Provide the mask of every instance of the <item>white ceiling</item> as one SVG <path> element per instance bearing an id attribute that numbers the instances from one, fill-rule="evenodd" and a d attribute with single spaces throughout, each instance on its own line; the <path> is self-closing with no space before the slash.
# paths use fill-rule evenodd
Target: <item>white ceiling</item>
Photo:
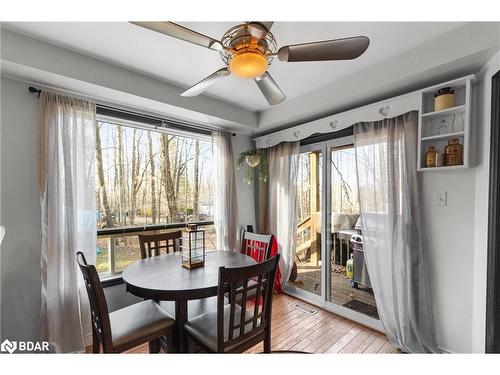
<path id="1" fill-rule="evenodd" d="M 222 62 L 217 52 L 123 22 L 102 23 L 86 22 L 17 22 L 2 24 L 9 29 L 78 52 L 187 88 L 221 67 Z M 289 99 L 305 95 L 358 71 L 412 49 L 417 45 L 464 24 L 452 23 L 407 22 L 403 23 L 373 22 L 363 23 L 341 22 L 317 22 L 313 23 L 285 22 L 277 22 L 272 26 L 272 31 L 276 38 L 279 46 L 297 43 L 362 35 L 367 35 L 371 39 L 370 47 L 361 57 L 354 61 L 326 62 L 284 63 L 275 60 L 269 70 Z M 253 111 L 264 111 L 270 108 L 253 81 L 231 76 L 210 89 L 206 94 Z M 219 39 L 227 29 L 239 22 L 202 22 L 200 23 L 181 23 L 185 26 L 215 38 Z"/>

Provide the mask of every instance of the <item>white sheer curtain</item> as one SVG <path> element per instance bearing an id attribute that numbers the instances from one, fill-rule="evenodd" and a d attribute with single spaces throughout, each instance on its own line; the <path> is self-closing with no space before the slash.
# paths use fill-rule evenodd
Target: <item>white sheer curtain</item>
<path id="1" fill-rule="evenodd" d="M 1 244 L 5 235 L 5 227 L 1 226 L 0 227 L 0 244 Z"/>
<path id="2" fill-rule="evenodd" d="M 82 250 L 90 263 L 95 263 L 96 253 L 96 214 L 94 185 L 95 123 L 95 104 L 46 92 L 39 97 L 38 121 L 40 142 L 40 186 L 42 217 L 41 277 L 42 275 L 41 339 L 49 341 L 53 352 L 85 352 L 85 339 L 91 335 L 90 312 L 86 293 L 82 278 L 77 267 L 76 252 Z"/>
<path id="3" fill-rule="evenodd" d="M 217 250 L 226 250 L 237 251 L 239 238 L 238 221 L 238 212 L 234 169 L 235 167 L 232 145 L 232 134 L 223 132 L 213 132 L 214 158 L 214 168 L 213 183 L 215 195 L 214 198 L 214 223 L 216 234 Z"/>
<path id="4" fill-rule="evenodd" d="M 296 225 L 297 190 L 298 176 L 299 142 L 284 142 L 268 149 L 267 155 L 268 159 L 268 183 L 260 183 L 259 190 L 259 232 L 274 234 L 277 241 L 278 251 L 281 255 L 280 262 L 280 268 L 281 288 L 285 286 L 289 279 L 294 262 L 295 255 Z"/>
<path id="5" fill-rule="evenodd" d="M 398 117 L 376 122 L 361 123 L 354 125 L 354 132 L 360 208 L 365 257 L 381 322 L 391 342 L 404 351 L 414 353 L 437 352 L 437 347 L 434 335 L 426 259 L 422 245 L 420 208 L 418 198 L 417 167 L 417 112 L 413 111 Z"/>

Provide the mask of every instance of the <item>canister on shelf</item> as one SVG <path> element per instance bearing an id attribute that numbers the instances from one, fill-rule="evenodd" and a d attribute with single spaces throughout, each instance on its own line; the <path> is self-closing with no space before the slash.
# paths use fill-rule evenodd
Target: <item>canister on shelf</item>
<path id="1" fill-rule="evenodd" d="M 458 138 L 453 138 L 448 141 L 448 145 L 444 149 L 444 165 L 448 166 L 463 165 L 463 146 Z"/>
<path id="2" fill-rule="evenodd" d="M 437 166 L 437 163 L 438 153 L 435 148 L 435 146 L 429 146 L 429 148 L 425 155 L 425 163 L 426 167 L 433 167 Z"/>
<path id="3" fill-rule="evenodd" d="M 434 111 L 439 111 L 450 108 L 454 106 L 454 92 L 452 88 L 448 87 L 440 89 L 435 93 L 434 106 Z"/>

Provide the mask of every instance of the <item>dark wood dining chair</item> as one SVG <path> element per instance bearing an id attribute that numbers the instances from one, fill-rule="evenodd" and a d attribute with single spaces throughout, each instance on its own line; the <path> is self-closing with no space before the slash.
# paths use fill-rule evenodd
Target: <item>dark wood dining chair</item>
<path id="1" fill-rule="evenodd" d="M 206 313 L 193 319 L 188 320 L 184 325 L 185 330 L 192 339 L 207 351 L 218 353 L 242 353 L 263 340 L 265 353 L 269 353 L 271 349 L 271 325 L 273 290 L 276 273 L 279 262 L 279 253 L 270 259 L 260 263 L 245 267 L 231 268 L 219 267 L 219 274 L 217 305 L 217 309 Z M 230 294 L 230 304 L 225 304 L 225 293 Z M 239 294 L 241 298 L 241 306 L 235 302 Z M 257 280 L 257 283 L 250 283 L 250 280 Z M 253 297 L 248 296 L 253 293 Z"/>
<path id="2" fill-rule="evenodd" d="M 171 341 L 174 323 L 174 319 L 153 301 L 143 301 L 109 313 L 103 289 L 98 276 L 95 266 L 88 264 L 83 253 L 77 252 L 77 261 L 83 276 L 90 304 L 93 342 L 93 353 L 99 353 L 101 343 L 104 353 L 120 353 L 148 342 L 150 353 L 158 353 L 161 345 L 160 339 L 166 336 L 169 352 L 172 347 Z"/>
<path id="3" fill-rule="evenodd" d="M 145 259 L 163 254 L 167 254 L 179 251 L 182 245 L 182 231 L 170 232 L 172 233 L 150 234 L 138 234 L 142 259 Z M 216 308 L 217 304 L 216 296 L 199 300 L 192 300 L 188 301 L 188 317 L 195 317 Z M 160 306 L 168 313 L 175 318 L 175 301 L 159 301 Z"/>
<path id="4" fill-rule="evenodd" d="M 180 251 L 180 248 L 182 244 L 182 233 L 180 230 L 175 232 L 156 234 L 139 234 L 138 237 L 140 245 L 141 255 L 142 259 L 144 259 L 164 253 L 168 254 L 168 253 Z"/>
<path id="5" fill-rule="evenodd" d="M 246 230 L 242 230 L 241 235 L 241 253 L 249 256 L 253 258 L 258 262 L 261 262 L 270 258 L 273 243 L 275 239 L 274 235 L 269 235 L 254 233 L 250 232 Z"/>
<path id="6" fill-rule="evenodd" d="M 274 235 L 269 235 L 254 233 L 250 231 L 246 230 L 242 230 L 241 235 L 241 253 L 251 257 L 258 262 L 262 262 L 269 259 L 271 256 L 272 246 L 275 239 Z M 241 295 L 236 297 L 236 303 L 241 304 Z M 251 290 L 249 296 L 251 297 L 255 290 Z M 250 284 L 255 283 L 257 280 L 250 280 Z"/>

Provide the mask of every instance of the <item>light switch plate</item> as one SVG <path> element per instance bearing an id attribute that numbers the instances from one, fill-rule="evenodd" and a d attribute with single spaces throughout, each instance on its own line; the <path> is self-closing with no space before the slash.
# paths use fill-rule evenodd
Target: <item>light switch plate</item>
<path id="1" fill-rule="evenodd" d="M 434 205 L 437 206 L 446 206 L 447 204 L 447 192 L 436 192 L 434 198 Z"/>

